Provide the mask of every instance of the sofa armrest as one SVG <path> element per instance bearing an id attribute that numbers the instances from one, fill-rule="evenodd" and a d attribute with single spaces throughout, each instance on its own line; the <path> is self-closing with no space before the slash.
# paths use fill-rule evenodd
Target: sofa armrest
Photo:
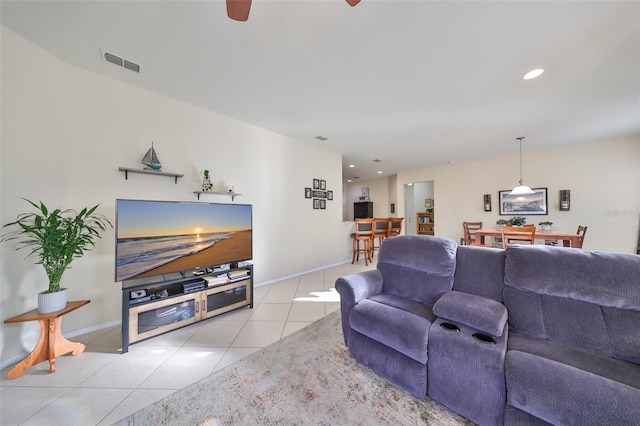
<path id="1" fill-rule="evenodd" d="M 335 287 L 341 297 L 341 302 L 344 301 L 352 305 L 354 305 L 361 300 L 369 297 L 382 291 L 383 283 L 383 278 L 381 272 L 377 269 L 349 275 L 339 278 L 336 282 Z"/>
<path id="2" fill-rule="evenodd" d="M 503 333 L 508 316 L 506 307 L 502 304 L 494 300 L 471 294 L 455 291 L 451 291 L 442 295 L 433 307 L 433 312 L 436 316 L 450 321 L 457 322 L 494 336 L 500 337 Z"/>
<path id="3" fill-rule="evenodd" d="M 349 275 L 340 278 L 335 282 L 335 287 L 340 296 L 341 319 L 344 339 L 346 345 L 348 346 L 349 337 L 351 329 L 350 324 L 350 314 L 352 309 L 358 302 L 382 291 L 383 283 L 383 278 L 381 272 L 377 269 Z"/>

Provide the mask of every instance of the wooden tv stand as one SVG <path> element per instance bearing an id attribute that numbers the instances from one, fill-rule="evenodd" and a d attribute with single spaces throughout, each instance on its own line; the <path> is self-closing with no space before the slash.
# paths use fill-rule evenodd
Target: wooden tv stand
<path id="1" fill-rule="evenodd" d="M 244 266 L 214 271 L 206 274 L 132 285 L 128 282 L 122 282 L 122 353 L 127 353 L 129 344 L 155 336 L 246 306 L 253 308 L 253 266 L 249 264 Z M 229 275 L 226 280 L 217 277 L 224 274 Z"/>

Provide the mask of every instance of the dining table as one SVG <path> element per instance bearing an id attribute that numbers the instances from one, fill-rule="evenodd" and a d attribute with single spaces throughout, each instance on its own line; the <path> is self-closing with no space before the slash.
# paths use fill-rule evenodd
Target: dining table
<path id="1" fill-rule="evenodd" d="M 580 247 L 579 235 L 574 232 L 549 231 L 541 230 L 536 230 L 535 237 L 536 240 L 551 241 L 562 241 L 563 247 Z M 499 229 L 482 228 L 475 231 L 475 238 L 474 245 L 484 245 L 485 237 L 501 238 L 503 232 Z"/>

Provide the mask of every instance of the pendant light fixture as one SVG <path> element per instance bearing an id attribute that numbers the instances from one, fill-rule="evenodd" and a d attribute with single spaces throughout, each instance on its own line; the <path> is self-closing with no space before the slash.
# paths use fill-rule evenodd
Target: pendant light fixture
<path id="1" fill-rule="evenodd" d="M 520 146 L 520 176 L 519 185 L 514 188 L 508 195 L 523 195 L 534 194 L 534 191 L 529 187 L 523 184 L 522 171 L 522 141 L 525 137 L 518 137 L 517 140 L 519 140 Z"/>

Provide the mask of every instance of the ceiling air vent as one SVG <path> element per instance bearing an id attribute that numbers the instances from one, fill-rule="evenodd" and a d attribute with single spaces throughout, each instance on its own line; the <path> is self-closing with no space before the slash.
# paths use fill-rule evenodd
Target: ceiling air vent
<path id="1" fill-rule="evenodd" d="M 140 72 L 140 65 L 134 63 L 127 60 L 124 60 L 124 68 L 125 68 L 138 73 Z"/>
<path id="2" fill-rule="evenodd" d="M 127 69 L 131 71 L 139 73 L 140 71 L 140 65 L 118 56 L 101 49 L 102 56 L 104 60 L 111 63 Z"/>

